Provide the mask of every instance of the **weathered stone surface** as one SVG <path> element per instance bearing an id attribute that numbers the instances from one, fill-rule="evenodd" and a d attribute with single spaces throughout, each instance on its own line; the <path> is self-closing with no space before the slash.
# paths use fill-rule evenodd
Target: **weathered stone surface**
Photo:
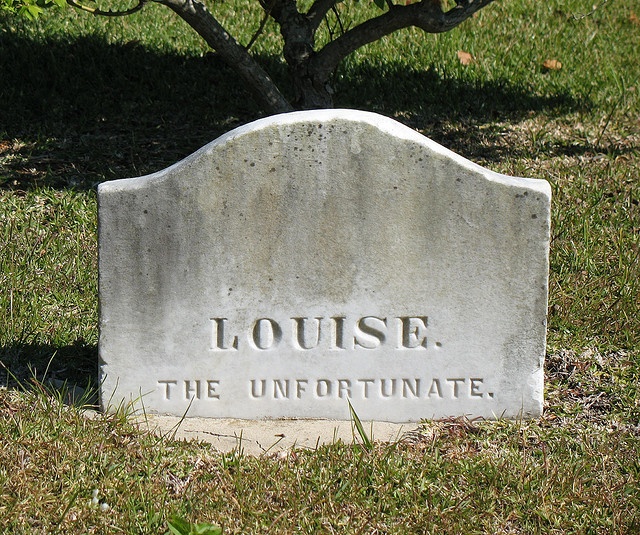
<path id="1" fill-rule="evenodd" d="M 349 418 L 348 397 L 361 418 L 396 422 L 461 415 L 489 417 L 532 417 L 542 412 L 551 191 L 546 181 L 507 177 L 479 167 L 394 121 L 371 113 L 341 110 L 290 113 L 264 119 L 234 130 L 166 170 L 144 177 L 108 182 L 99 186 L 100 328 L 101 399 L 104 409 L 138 397 L 148 412 L 234 418 Z"/>

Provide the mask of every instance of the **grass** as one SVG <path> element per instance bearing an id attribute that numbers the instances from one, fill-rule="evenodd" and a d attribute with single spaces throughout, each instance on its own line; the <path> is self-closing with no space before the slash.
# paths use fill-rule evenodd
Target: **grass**
<path id="1" fill-rule="evenodd" d="M 89 419 L 40 392 L 20 393 L 5 390 L 0 395 L 4 446 L 0 452 L 1 509 L 5 531 L 16 533 L 161 533 L 170 514 L 223 526 L 225 533 L 380 533 L 633 533 L 639 529 L 637 511 L 640 504 L 637 432 L 623 426 L 587 426 L 567 420 L 565 427 L 554 425 L 552 421 L 479 423 L 457 420 L 429 424 L 395 444 L 375 444 L 370 449 L 338 443 L 313 450 L 295 450 L 286 455 L 255 458 L 232 453 L 222 455 L 199 443 L 177 443 L 138 431 L 122 413 Z M 90 504 L 95 492 L 100 504 Z"/>
<path id="2" fill-rule="evenodd" d="M 640 66 L 636 60 L 640 10 L 633 0 L 599 3 L 578 0 L 542 2 L 514 0 L 494 3 L 456 31 L 434 37 L 410 30 L 366 47 L 343 63 L 335 77 L 336 105 L 376 111 L 395 118 L 478 163 L 507 174 L 547 179 L 554 190 L 545 417 L 532 422 L 431 422 L 394 444 L 374 443 L 365 448 L 338 443 L 313 450 L 256 458 L 216 452 L 206 445 L 161 439 L 134 426 L 125 412 L 91 419 L 62 403 L 64 395 L 40 386 L 52 379 L 95 388 L 97 360 L 96 184 L 105 180 L 135 176 L 166 167 L 231 128 L 261 116 L 247 94 L 233 84 L 234 76 L 168 11 L 154 4 L 129 19 L 105 20 L 70 11 L 49 14 L 36 24 L 0 17 L 0 377 L 9 388 L 0 391 L 0 512 L 6 533 L 165 533 L 170 516 L 222 525 L 225 533 L 273 532 L 370 533 L 632 533 L 640 531 L 640 309 Z M 247 43 L 259 22 L 259 13 L 245 0 L 232 0 L 214 5 L 242 42 Z M 268 24 L 254 50 L 287 92 L 288 80 L 277 52 L 277 29 Z M 367 5 L 344 3 L 340 6 L 343 24 L 366 15 Z M 476 60 L 466 67 L 457 59 L 457 50 L 469 52 Z M 560 61 L 561 69 L 544 69 L 545 60 Z M 99 504 L 90 505 L 96 489 Z"/>

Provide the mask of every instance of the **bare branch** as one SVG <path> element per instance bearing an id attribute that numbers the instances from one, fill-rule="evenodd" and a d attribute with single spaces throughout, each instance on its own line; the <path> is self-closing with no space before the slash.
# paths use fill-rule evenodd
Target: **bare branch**
<path id="1" fill-rule="evenodd" d="M 345 28 L 342 22 L 339 11 L 338 10 L 335 5 L 333 6 L 332 6 L 331 10 L 336 18 L 337 23 L 340 29 L 341 34 L 345 34 Z"/>
<path id="2" fill-rule="evenodd" d="M 330 10 L 335 7 L 335 5 L 341 0 L 315 0 L 306 15 L 309 21 L 312 28 L 317 29 L 321 23 L 328 12 Z"/>
<path id="3" fill-rule="evenodd" d="M 254 34 L 245 48 L 248 51 L 256 41 L 259 36 L 262 32 L 271 14 L 271 12 L 275 4 L 276 0 L 270 0 L 266 6 L 263 5 L 265 13 L 263 18 L 258 29 Z"/>
<path id="4" fill-rule="evenodd" d="M 478 11 L 487 5 L 493 2 L 495 0 L 456 0 L 456 6 L 444 14 L 445 24 L 443 28 L 438 32 L 429 32 L 432 33 L 437 33 L 446 32 L 454 28 L 472 16 Z"/>
<path id="5" fill-rule="evenodd" d="M 287 101 L 269 76 L 262 68 L 248 53 L 222 26 L 209 11 L 203 3 L 198 0 L 153 0 L 159 3 L 165 5 L 171 9 L 186 22 L 206 41 L 209 46 L 218 52 L 225 62 L 233 68 L 252 91 L 257 100 L 271 113 L 279 113 L 293 110 L 292 106 Z"/>
<path id="6" fill-rule="evenodd" d="M 112 11 L 113 10 L 104 11 L 98 8 L 94 8 L 80 3 L 75 0 L 66 0 L 69 5 L 77 9 L 85 11 L 97 16 L 117 17 L 130 15 L 141 10 L 144 6 L 147 0 L 139 0 L 137 5 L 126 10 L 122 10 Z"/>
<path id="7" fill-rule="evenodd" d="M 328 77 L 335 69 L 341 60 L 354 51 L 363 46 L 401 29 L 413 26 L 421 29 L 428 33 L 441 33 L 449 31 L 457 26 L 494 0 L 458 0 L 457 5 L 448 11 L 443 12 L 438 2 L 431 0 L 423 0 L 418 3 L 407 5 L 394 5 L 386 12 L 374 18 L 368 20 L 349 30 L 341 36 L 329 43 L 312 58 L 310 69 L 319 78 Z"/>

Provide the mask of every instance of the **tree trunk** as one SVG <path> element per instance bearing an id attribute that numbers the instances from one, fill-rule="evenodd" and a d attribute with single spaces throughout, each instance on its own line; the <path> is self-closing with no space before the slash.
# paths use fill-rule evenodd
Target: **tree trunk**
<path id="1" fill-rule="evenodd" d="M 294 107 L 304 109 L 329 108 L 333 106 L 332 90 L 329 81 L 342 59 L 361 47 L 403 28 L 415 26 L 430 34 L 449 31 L 494 0 L 455 0 L 456 6 L 444 12 L 440 0 L 424 0 L 411 4 L 394 4 L 392 0 L 387 0 L 386 10 L 339 35 L 319 50 L 315 51 L 315 33 L 329 11 L 341 0 L 315 0 L 307 13 L 301 13 L 298 9 L 296 0 L 258 0 L 267 15 L 271 16 L 279 26 L 284 40 L 283 54 L 291 72 L 294 86 L 294 106 L 287 101 L 269 76 L 251 56 L 220 24 L 200 0 L 153 0 L 169 7 L 188 23 L 223 59 L 236 72 L 266 110 L 272 113 L 291 111 Z"/>
<path id="2" fill-rule="evenodd" d="M 257 101 L 268 111 L 274 114 L 292 111 L 293 107 L 284 97 L 270 77 L 251 56 L 220 24 L 199 0 L 155 0 L 171 9 L 190 25 L 222 58 L 229 66 L 235 70 L 252 92 Z"/>
<path id="3" fill-rule="evenodd" d="M 311 75 L 309 70 L 310 63 L 316 54 L 314 50 L 316 26 L 322 21 L 320 17 L 313 17 L 308 14 L 304 14 L 299 11 L 295 0 L 259 0 L 263 8 L 278 24 L 284 41 L 283 54 L 292 75 L 294 95 L 293 103 L 296 108 L 303 109 L 328 108 L 332 107 L 332 99 L 327 80 Z M 323 0 L 328 2 L 327 5 L 332 5 L 338 0 Z"/>
<path id="4" fill-rule="evenodd" d="M 295 105 L 302 108 L 325 108 L 333 106 L 332 91 L 329 81 L 342 60 L 357 49 L 401 29 L 413 26 L 421 29 L 428 33 L 440 33 L 448 31 L 457 26 L 494 0 L 456 0 L 456 5 L 448 11 L 443 11 L 441 2 L 437 0 L 424 0 L 411 4 L 394 4 L 389 0 L 385 11 L 378 15 L 348 30 L 327 44 L 319 51 L 314 51 L 314 34 L 323 16 L 339 0 L 316 0 L 306 15 L 301 14 L 297 11 L 295 0 L 260 0 L 272 2 L 274 18 L 280 26 L 285 43 L 285 58 L 292 71 L 296 96 Z"/>
<path id="5" fill-rule="evenodd" d="M 326 80 L 314 78 L 306 72 L 303 76 L 294 76 L 294 90 L 297 97 L 294 104 L 297 108 L 304 109 L 320 109 L 333 107 L 332 89 Z"/>

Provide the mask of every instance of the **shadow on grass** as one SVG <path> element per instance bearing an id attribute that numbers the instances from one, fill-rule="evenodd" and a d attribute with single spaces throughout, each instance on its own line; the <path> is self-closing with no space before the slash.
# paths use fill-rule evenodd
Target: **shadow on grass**
<path id="1" fill-rule="evenodd" d="M 39 186 L 89 188 L 104 180 L 137 176 L 165 168 L 227 131 L 262 115 L 233 72 L 214 54 L 198 57 L 160 54 L 138 45 L 108 45 L 100 37 L 84 37 L 78 40 L 37 42 L 9 33 L 0 36 L 0 188 L 26 189 Z M 395 117 L 470 158 L 480 154 L 485 161 L 503 156 L 499 150 L 490 152 L 491 139 L 497 140 L 500 132 L 485 131 L 479 137 L 477 125 L 497 121 L 518 121 L 534 112 L 565 113 L 578 109 L 582 106 L 567 94 L 545 97 L 535 96 L 508 81 L 481 83 L 475 80 L 440 75 L 433 71 L 416 71 L 399 64 L 366 64 L 344 67 L 335 82 L 337 91 L 336 106 L 369 110 Z M 282 88 L 290 85 L 283 64 L 274 56 L 260 60 Z"/>
<path id="2" fill-rule="evenodd" d="M 533 95 L 527 88 L 507 80 L 481 81 L 466 73 L 441 74 L 434 70 L 418 71 L 398 65 L 375 65 L 363 64 L 339 81 L 337 94 L 344 97 L 343 107 L 363 107 L 395 118 L 448 148 L 482 164 L 502 160 L 507 157 L 530 157 L 531 148 L 521 144 L 505 141 L 505 123 L 514 124 L 541 114 L 553 117 L 591 108 L 592 104 L 585 100 L 577 100 L 567 91 L 545 96 Z M 593 146 L 555 143 L 554 154 L 575 155 L 593 151 Z"/>
<path id="3" fill-rule="evenodd" d="M 109 45 L 97 37 L 87 37 L 69 42 L 50 41 L 43 44 L 5 34 L 0 39 L 0 161 L 5 160 L 0 171 L 0 187 L 21 188 L 40 186 L 88 188 L 103 180 L 139 175 L 161 169 L 180 159 L 216 137 L 259 113 L 248 94 L 240 87 L 230 86 L 234 74 L 214 55 L 196 58 L 157 54 L 135 44 L 124 46 Z"/>
<path id="4" fill-rule="evenodd" d="M 15 387 L 19 385 L 28 388 L 34 379 L 42 383 L 46 383 L 51 380 L 65 382 L 72 386 L 95 389 L 98 384 L 98 350 L 97 345 L 80 340 L 72 344 L 61 346 L 41 344 L 17 343 L 0 346 L 0 386 Z"/>

